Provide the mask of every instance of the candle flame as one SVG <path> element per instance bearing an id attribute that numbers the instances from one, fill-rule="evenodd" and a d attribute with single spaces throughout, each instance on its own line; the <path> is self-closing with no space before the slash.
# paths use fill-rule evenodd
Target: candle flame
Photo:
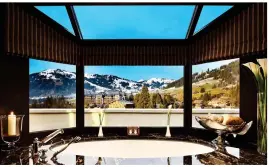
<path id="1" fill-rule="evenodd" d="M 10 115 L 14 115 L 14 112 L 12 111 L 11 110 Z"/>

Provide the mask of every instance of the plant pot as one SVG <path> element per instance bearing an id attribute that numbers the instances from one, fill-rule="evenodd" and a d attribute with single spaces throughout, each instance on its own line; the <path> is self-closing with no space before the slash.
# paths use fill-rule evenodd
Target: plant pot
<path id="1" fill-rule="evenodd" d="M 259 92 L 257 95 L 257 149 L 260 154 L 265 155 L 267 154 L 267 93 L 265 92 Z"/>
<path id="2" fill-rule="evenodd" d="M 100 125 L 99 128 L 98 137 L 103 137 L 102 125 Z"/>
<path id="3" fill-rule="evenodd" d="M 170 128 L 170 127 L 171 126 L 167 125 L 165 137 L 171 137 Z"/>

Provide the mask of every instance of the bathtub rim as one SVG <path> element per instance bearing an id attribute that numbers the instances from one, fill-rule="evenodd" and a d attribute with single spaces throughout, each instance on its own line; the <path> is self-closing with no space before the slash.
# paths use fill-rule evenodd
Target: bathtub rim
<path id="1" fill-rule="evenodd" d="M 186 142 L 194 144 L 198 144 L 203 146 L 212 148 L 214 150 L 212 151 L 207 153 L 211 153 L 217 151 L 217 146 L 211 142 L 208 142 L 201 139 L 200 141 L 196 142 L 194 142 L 200 139 L 196 139 L 195 141 L 186 140 L 182 139 L 178 139 L 177 137 L 173 137 L 167 138 L 168 137 L 156 138 L 136 138 L 132 138 L 124 136 L 117 136 L 115 137 L 101 137 L 103 138 L 97 137 L 93 137 L 87 140 L 87 138 L 85 141 L 85 139 L 78 142 L 77 143 L 90 142 L 110 141 L 121 140 L 146 140 L 151 141 L 149 140 L 156 141 L 163 141 L 180 142 Z M 61 139 L 61 140 L 51 144 L 50 143 L 49 150 L 54 153 L 57 151 L 52 150 L 55 148 L 68 143 L 71 139 L 66 139 L 68 140 Z M 198 155 L 196 154 L 191 154 L 194 155 Z M 73 144 L 70 145 L 74 144 L 76 143 L 71 143 Z M 61 152 L 59 155 L 62 154 Z"/>

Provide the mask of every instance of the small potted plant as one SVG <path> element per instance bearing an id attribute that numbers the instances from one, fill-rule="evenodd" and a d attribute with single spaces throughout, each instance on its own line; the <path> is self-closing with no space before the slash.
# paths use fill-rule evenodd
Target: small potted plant
<path id="1" fill-rule="evenodd" d="M 105 113 L 105 109 L 101 109 L 98 113 L 99 119 L 99 128 L 98 137 L 103 137 L 103 135 L 102 126 Z"/>
<path id="2" fill-rule="evenodd" d="M 170 105 L 168 106 L 167 119 L 167 126 L 166 133 L 165 137 L 171 137 L 170 130 L 170 123 L 171 113 L 172 105 Z"/>
<path id="3" fill-rule="evenodd" d="M 262 155 L 266 155 L 267 153 L 267 60 L 268 59 L 264 58 L 263 59 L 259 59 L 243 64 L 246 67 L 252 72 L 255 77 L 258 90 L 257 97 L 257 134 L 258 132 L 257 139 L 257 146 L 258 152 L 262 154 Z"/>

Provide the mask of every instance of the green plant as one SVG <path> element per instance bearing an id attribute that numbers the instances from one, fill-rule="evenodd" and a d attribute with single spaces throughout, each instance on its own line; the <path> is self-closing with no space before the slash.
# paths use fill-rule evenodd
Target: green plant
<path id="1" fill-rule="evenodd" d="M 171 113 L 172 105 L 169 105 L 168 108 L 167 116 L 168 115 L 167 121 L 167 125 L 170 126 L 170 121 Z"/>
<path id="2" fill-rule="evenodd" d="M 105 109 L 103 109 L 99 112 L 98 112 L 100 124 L 100 127 L 102 125 L 105 113 Z"/>
<path id="3" fill-rule="evenodd" d="M 243 64 L 245 66 L 250 70 L 251 70 L 254 75 L 255 76 L 258 89 L 258 100 L 257 104 L 258 112 L 257 116 L 258 118 L 258 138 L 257 143 L 258 151 L 262 154 L 266 154 L 267 150 L 267 112 L 267 63 L 267 59 L 259 59 L 256 61 Z"/>

